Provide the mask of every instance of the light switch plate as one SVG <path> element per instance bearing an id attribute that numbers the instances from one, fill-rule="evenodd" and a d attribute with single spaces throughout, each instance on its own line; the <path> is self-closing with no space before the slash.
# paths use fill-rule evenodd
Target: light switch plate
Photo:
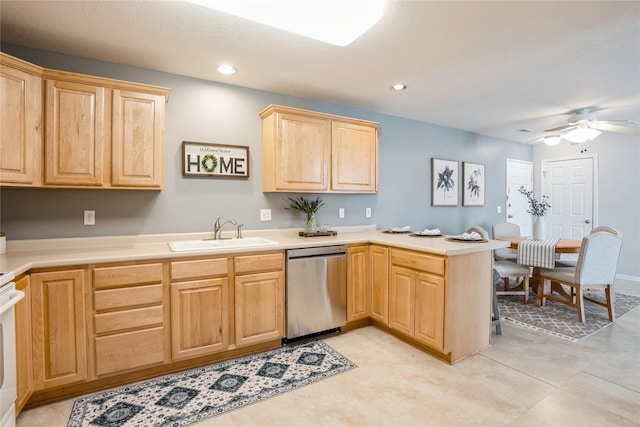
<path id="1" fill-rule="evenodd" d="M 345 219 L 345 209 L 343 208 L 339 208 L 339 218 L 343 219 L 344 217 Z"/>
<path id="2" fill-rule="evenodd" d="M 499 215 L 502 211 L 502 207 L 501 206 L 497 206 L 497 212 Z"/>
<path id="3" fill-rule="evenodd" d="M 365 214 L 366 218 L 371 218 L 371 208 L 369 207 L 367 207 L 365 211 Z"/>

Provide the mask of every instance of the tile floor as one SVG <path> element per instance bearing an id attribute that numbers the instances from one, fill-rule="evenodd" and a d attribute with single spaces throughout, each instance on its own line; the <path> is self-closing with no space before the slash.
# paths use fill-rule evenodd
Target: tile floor
<path id="1" fill-rule="evenodd" d="M 358 365 L 356 369 L 254 405 L 202 422 L 198 426 L 517 426 L 640 426 L 640 308 L 636 308 L 614 324 L 577 343 L 573 343 L 515 326 L 506 321 L 502 322 L 503 336 L 493 335 L 492 347 L 453 366 L 449 366 L 373 327 L 363 328 L 326 339 L 327 343 Z M 72 402 L 68 400 L 24 411 L 18 418 L 16 427 L 65 426 Z M 640 283 L 619 281 L 616 291 L 640 296 Z"/>

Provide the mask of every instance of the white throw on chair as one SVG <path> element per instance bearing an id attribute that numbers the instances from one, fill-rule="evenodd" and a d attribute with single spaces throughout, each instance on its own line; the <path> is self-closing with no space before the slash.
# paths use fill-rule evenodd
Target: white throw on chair
<path id="1" fill-rule="evenodd" d="M 615 301 L 615 294 L 613 286 L 622 240 L 619 236 L 607 231 L 596 231 L 583 238 L 581 249 L 575 269 L 569 268 L 541 269 L 540 274 L 541 278 L 538 290 L 538 299 L 539 305 L 544 306 L 546 299 L 548 299 L 568 305 L 577 309 L 579 322 L 584 322 L 584 299 L 608 308 L 609 321 L 615 321 L 614 305 Z M 570 287 L 571 291 L 567 299 L 551 293 L 551 281 Z M 606 303 L 584 296 L 584 290 L 605 290 Z"/>
<path id="2" fill-rule="evenodd" d="M 499 237 L 520 236 L 521 234 L 520 227 L 516 224 L 506 222 L 502 223 L 499 223 L 492 226 L 493 239 L 498 239 Z M 504 248 L 494 250 L 494 259 L 497 261 L 506 260 L 515 262 L 517 259 L 517 253 L 516 249 Z"/>
<path id="3" fill-rule="evenodd" d="M 524 304 L 528 303 L 529 295 L 529 279 L 530 271 L 529 267 L 517 264 L 517 262 L 502 259 L 494 261 L 494 270 L 497 271 L 504 283 L 504 290 L 495 292 L 498 295 L 524 295 Z M 485 239 L 489 239 L 488 231 L 479 226 L 475 226 L 470 228 L 467 232 L 470 233 L 474 231 L 479 234 Z M 509 279 L 517 279 L 522 277 L 522 286 L 517 286 L 513 288 L 509 288 Z"/>

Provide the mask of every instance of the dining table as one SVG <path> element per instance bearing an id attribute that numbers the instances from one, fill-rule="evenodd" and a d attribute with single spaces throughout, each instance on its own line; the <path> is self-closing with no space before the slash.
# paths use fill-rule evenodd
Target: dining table
<path id="1" fill-rule="evenodd" d="M 578 240 L 561 238 L 555 248 L 555 254 L 566 254 L 579 253 L 581 248 L 582 241 Z M 528 236 L 504 236 L 496 238 L 496 240 L 506 241 L 510 242 L 510 248 L 517 250 L 519 243 L 524 240 L 532 238 Z M 540 277 L 540 267 L 533 266 L 532 276 L 530 281 L 531 289 L 537 293 L 541 278 Z M 552 282 L 551 287 L 552 291 L 561 294 L 564 298 L 569 296 L 560 284 Z M 540 306 L 540 298 L 536 301 Z"/>

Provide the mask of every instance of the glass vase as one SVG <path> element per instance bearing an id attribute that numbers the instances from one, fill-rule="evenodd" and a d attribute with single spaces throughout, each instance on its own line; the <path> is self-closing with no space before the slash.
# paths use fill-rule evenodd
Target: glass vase
<path id="1" fill-rule="evenodd" d="M 304 228 L 304 232 L 307 233 L 312 233 L 316 231 L 316 224 L 315 213 L 307 213 L 307 220 Z"/>

